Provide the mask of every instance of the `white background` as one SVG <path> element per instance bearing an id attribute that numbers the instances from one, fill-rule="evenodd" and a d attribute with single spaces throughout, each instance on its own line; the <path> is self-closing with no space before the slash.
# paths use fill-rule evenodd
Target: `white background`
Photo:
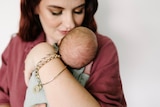
<path id="1" fill-rule="evenodd" d="M 99 8 L 96 16 L 98 27 L 99 32 L 110 37 L 114 42 L 117 48 L 119 54 L 120 66 L 121 77 L 122 79 L 125 96 L 127 101 L 128 107 L 160 107 L 160 72 L 160 36 L 160 1 L 158 0 L 99 0 Z M 8 43 L 10 37 L 13 33 L 17 32 L 18 28 L 19 12 L 19 0 L 4 0 L 0 4 L 0 55 Z"/>

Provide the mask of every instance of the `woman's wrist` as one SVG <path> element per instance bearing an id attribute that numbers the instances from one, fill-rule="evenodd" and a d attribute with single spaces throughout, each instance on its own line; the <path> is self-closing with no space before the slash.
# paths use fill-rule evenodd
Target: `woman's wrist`
<path id="1" fill-rule="evenodd" d="M 62 71 L 57 72 L 56 75 L 55 75 L 53 71 L 57 71 L 55 70 L 51 71 L 49 69 L 49 73 L 48 71 L 45 67 L 46 66 L 48 67 L 46 68 L 52 69 L 52 66 L 55 66 L 53 65 L 55 61 L 56 63 L 56 59 L 59 59 L 60 59 L 60 55 L 56 54 L 49 54 L 47 55 L 40 60 L 36 66 L 35 70 L 33 71 L 35 71 L 35 75 L 38 81 L 38 83 L 35 87 L 35 89 L 34 87 L 35 92 L 39 92 L 42 88 L 43 86 L 48 84 L 54 80 L 64 71 L 65 71 L 66 67 L 66 66 L 63 65 L 61 61 L 59 60 L 58 60 L 59 62 L 59 64 L 57 62 L 56 66 L 53 68 L 59 67 L 59 65 L 60 64 L 64 66 L 63 69 L 60 70 Z M 43 69 L 43 65 L 45 70 L 43 70 L 45 71 L 41 73 L 44 75 L 48 78 L 48 81 L 44 82 L 41 82 L 44 80 L 41 80 L 40 75 L 40 71 L 42 67 Z M 48 76 L 53 76 L 52 78 Z M 53 61 L 52 63 L 51 61 L 52 61 Z M 50 65 L 50 61 L 51 63 Z"/>
<path id="2" fill-rule="evenodd" d="M 60 55 L 59 55 L 55 53 L 56 54 L 48 54 L 40 60 L 37 64 L 35 69 L 37 70 L 35 71 L 39 71 L 40 67 L 41 68 L 50 61 L 57 58 L 60 58 Z"/>
<path id="3" fill-rule="evenodd" d="M 41 84 L 40 82 L 41 87 L 42 86 L 49 84 L 51 82 L 52 82 L 57 78 L 59 78 L 57 77 L 61 75 L 61 73 L 63 73 L 67 68 L 66 67 L 60 59 L 61 58 L 56 58 L 52 60 L 47 63 L 41 68 L 38 70 L 38 73 Z"/>
<path id="4" fill-rule="evenodd" d="M 43 59 L 48 56 L 51 55 L 56 54 L 56 52 L 52 46 L 50 44 L 46 43 L 42 43 L 38 44 L 38 45 L 34 47 L 32 51 L 34 52 L 32 52 L 33 54 L 33 62 L 35 66 Z"/>
<path id="5" fill-rule="evenodd" d="M 52 60 L 44 65 L 39 71 L 40 78 L 44 84 L 46 81 L 44 81 L 49 79 L 49 78 L 54 76 L 62 70 L 62 68 L 66 67 L 65 66 L 61 60 L 62 59 L 57 58 L 53 60 Z"/>

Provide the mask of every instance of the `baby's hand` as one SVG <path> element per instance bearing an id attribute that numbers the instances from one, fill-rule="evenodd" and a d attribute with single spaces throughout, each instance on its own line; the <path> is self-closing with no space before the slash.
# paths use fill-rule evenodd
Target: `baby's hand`
<path id="1" fill-rule="evenodd" d="M 34 105 L 33 107 L 46 107 L 46 104 L 36 104 L 38 105 Z"/>
<path id="2" fill-rule="evenodd" d="M 92 67 L 93 61 L 91 62 L 87 65 L 86 66 L 84 72 L 86 74 L 90 75 L 90 72 Z"/>

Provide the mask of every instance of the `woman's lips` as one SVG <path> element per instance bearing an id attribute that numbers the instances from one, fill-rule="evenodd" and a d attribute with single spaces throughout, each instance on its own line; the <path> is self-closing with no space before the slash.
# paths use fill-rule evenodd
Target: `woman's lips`
<path id="1" fill-rule="evenodd" d="M 64 34 L 64 36 L 70 31 L 60 31 L 63 36 Z"/>
<path id="2" fill-rule="evenodd" d="M 67 35 L 69 31 L 59 30 L 60 33 L 62 37 L 58 42 L 58 46 L 60 43 L 62 38 Z"/>

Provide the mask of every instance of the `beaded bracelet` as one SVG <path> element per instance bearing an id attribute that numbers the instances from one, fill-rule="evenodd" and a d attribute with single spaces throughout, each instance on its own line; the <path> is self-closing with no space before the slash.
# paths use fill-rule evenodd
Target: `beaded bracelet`
<path id="1" fill-rule="evenodd" d="M 39 71 L 40 68 L 47 63 L 53 59 L 58 58 L 60 58 L 60 55 L 54 54 L 47 54 L 47 56 L 43 58 L 41 58 L 43 59 L 39 61 L 36 67 L 36 71 Z"/>
<path id="2" fill-rule="evenodd" d="M 52 79 L 48 82 L 44 83 L 41 82 L 39 72 L 38 72 L 41 67 L 42 69 L 42 65 L 43 66 L 50 61 L 56 58 L 60 58 L 60 55 L 54 54 L 48 54 L 46 57 L 42 58 L 43 59 L 39 61 L 34 71 L 35 71 L 35 75 L 38 82 L 38 83 L 34 88 L 34 92 L 38 92 L 42 89 L 43 85 L 45 85 L 51 82 L 63 72 L 66 68 L 66 67 Z"/>

